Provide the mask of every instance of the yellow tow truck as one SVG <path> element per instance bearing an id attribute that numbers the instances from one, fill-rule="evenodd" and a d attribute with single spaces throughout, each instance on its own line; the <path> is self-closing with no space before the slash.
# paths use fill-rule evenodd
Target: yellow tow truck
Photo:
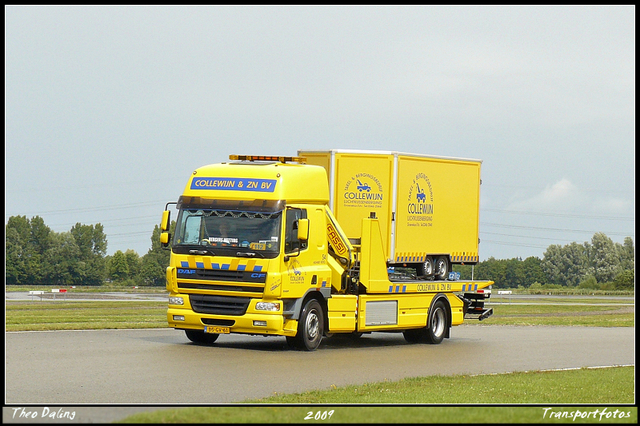
<path id="1" fill-rule="evenodd" d="M 474 264 L 478 262 L 480 161 L 383 151 L 330 150 L 326 151 L 299 151 L 296 157 L 274 156 L 230 155 L 230 161 L 196 168 L 177 203 L 168 203 L 161 220 L 161 244 L 171 249 L 170 264 L 166 271 L 167 288 L 170 293 L 167 315 L 169 326 L 184 331 L 191 342 L 214 343 L 222 334 L 235 333 L 285 337 L 290 346 L 304 350 L 317 350 L 324 336 L 341 333 L 356 336 L 372 332 L 402 332 L 407 342 L 439 343 L 450 336 L 450 327 L 462 324 L 465 318 L 485 319 L 493 312 L 484 306 L 492 281 L 462 280 L 451 269 L 452 264 Z M 174 236 L 169 234 L 171 204 L 178 210 Z"/>

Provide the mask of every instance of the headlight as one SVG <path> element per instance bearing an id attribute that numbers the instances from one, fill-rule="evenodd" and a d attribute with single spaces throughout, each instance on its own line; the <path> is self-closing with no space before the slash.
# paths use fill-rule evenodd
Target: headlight
<path id="1" fill-rule="evenodd" d="M 184 301 L 182 297 L 169 297 L 169 304 L 172 305 L 184 305 Z"/>
<path id="2" fill-rule="evenodd" d="M 279 303 L 267 302 L 257 302 L 256 305 L 255 309 L 257 310 L 270 311 L 279 311 L 280 307 Z"/>

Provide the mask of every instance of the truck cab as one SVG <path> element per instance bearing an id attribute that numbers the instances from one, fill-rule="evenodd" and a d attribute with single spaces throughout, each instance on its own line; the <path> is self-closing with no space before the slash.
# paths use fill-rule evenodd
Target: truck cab
<path id="1" fill-rule="evenodd" d="M 325 325 L 321 322 L 326 316 L 316 310 L 326 310 L 321 301 L 330 297 L 333 272 L 328 263 L 329 243 L 326 236 L 328 191 L 326 172 L 322 167 L 296 164 L 293 158 L 264 158 L 261 162 L 243 157 L 241 161 L 205 166 L 194 171 L 176 205 L 178 212 L 175 231 L 171 244 L 171 258 L 167 273 L 167 288 L 170 292 L 168 318 L 169 326 L 185 330 L 188 338 L 197 342 L 213 342 L 219 334 L 240 333 L 288 336 L 294 346 L 314 345 L 321 337 Z M 165 245 L 169 245 L 168 225 L 170 216 L 165 214 L 162 227 L 165 233 L 161 238 Z M 310 323 L 305 330 L 307 337 L 297 331 L 301 314 Z M 317 302 L 308 307 L 304 306 L 309 299 Z"/>

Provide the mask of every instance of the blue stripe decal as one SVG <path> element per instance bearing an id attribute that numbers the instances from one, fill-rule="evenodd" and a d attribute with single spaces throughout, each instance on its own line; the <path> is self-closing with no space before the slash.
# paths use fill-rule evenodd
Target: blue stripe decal
<path id="1" fill-rule="evenodd" d="M 392 293 L 393 291 L 393 286 L 391 286 L 393 285 L 389 286 L 389 293 Z"/>
<path id="2" fill-rule="evenodd" d="M 204 263 L 202 262 L 196 262 L 196 268 L 204 269 Z"/>
<path id="3" fill-rule="evenodd" d="M 240 271 L 244 271 L 246 269 L 246 265 L 238 265 L 237 270 Z"/>
<path id="4" fill-rule="evenodd" d="M 474 290 L 475 291 L 477 291 L 478 287 L 478 286 L 476 283 Z"/>
<path id="5" fill-rule="evenodd" d="M 254 267 L 253 272 L 261 272 L 262 270 L 262 266 L 257 265 L 255 266 Z"/>
<path id="6" fill-rule="evenodd" d="M 188 261 L 181 261 L 181 266 L 184 268 L 188 268 L 189 266 L 189 265 Z"/>
<path id="7" fill-rule="evenodd" d="M 404 285 L 402 291 L 404 294 L 406 291 L 406 285 Z"/>

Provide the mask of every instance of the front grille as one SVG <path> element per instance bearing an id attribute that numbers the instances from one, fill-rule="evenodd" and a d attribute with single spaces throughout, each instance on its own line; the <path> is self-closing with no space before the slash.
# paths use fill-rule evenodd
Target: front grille
<path id="1" fill-rule="evenodd" d="M 194 278 L 201 279 L 209 280 L 226 281 L 242 281 L 244 277 L 244 271 L 217 270 L 213 270 L 197 269 L 196 273 Z"/>
<path id="2" fill-rule="evenodd" d="M 210 281 L 233 282 L 265 283 L 267 276 L 266 272 L 256 271 L 227 270 L 223 269 L 200 269 L 178 268 L 177 271 L 177 279 L 183 279 Z"/>
<path id="3" fill-rule="evenodd" d="M 188 282 L 179 282 L 178 287 L 180 290 L 189 289 L 207 290 L 216 291 L 243 292 L 249 292 L 263 294 L 263 287 L 240 286 L 232 285 L 223 285 L 207 284 Z"/>
<path id="4" fill-rule="evenodd" d="M 247 309 L 251 299 L 247 298 L 227 296 L 218 296 L 193 294 L 189 295 L 192 308 L 194 312 L 207 314 L 224 315 L 235 315 L 237 316 L 244 315 Z"/>

